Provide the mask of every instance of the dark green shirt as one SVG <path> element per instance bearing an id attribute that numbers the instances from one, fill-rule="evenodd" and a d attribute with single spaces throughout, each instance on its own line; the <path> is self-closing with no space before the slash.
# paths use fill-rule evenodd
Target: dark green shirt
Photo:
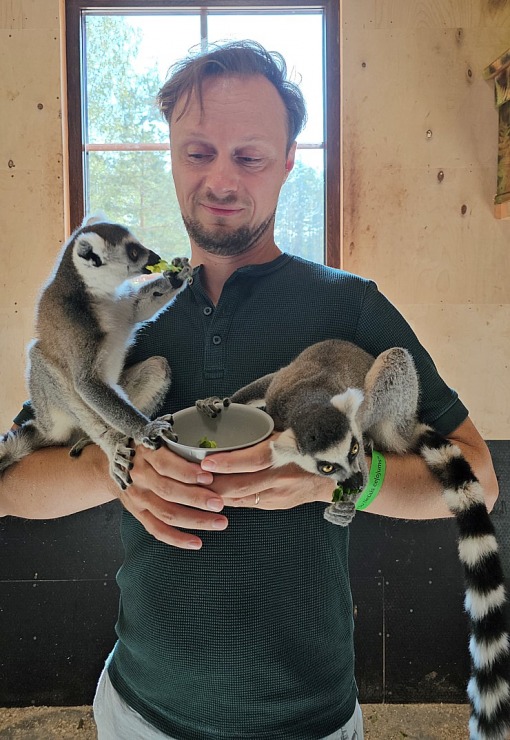
<path id="1" fill-rule="evenodd" d="M 348 573 L 348 529 L 330 524 L 323 519 L 324 503 L 311 503 L 285 511 L 269 511 L 247 508 L 226 509 L 230 524 L 224 532 L 199 532 L 205 546 L 199 551 L 185 551 L 157 542 L 130 513 L 123 513 L 122 534 L 126 556 L 117 578 L 122 596 L 117 629 L 119 639 L 109 670 L 112 683 L 124 699 L 153 725 L 179 740 L 218 738 L 225 740 L 312 740 L 333 733 L 353 715 L 355 700 L 352 605 Z M 142 329 L 130 360 L 134 362 L 157 353 L 168 357 L 174 380 L 163 410 L 165 414 L 194 404 L 196 398 L 227 395 L 251 381 L 286 364 L 308 345 L 329 338 L 349 339 L 374 355 L 391 346 L 407 346 L 414 356 L 421 379 L 421 418 L 447 434 L 464 420 L 468 411 L 439 377 L 433 363 L 406 322 L 370 281 L 284 254 L 269 264 L 242 268 L 229 278 L 215 308 L 202 289 L 199 269 L 193 282 L 153 324 Z"/>

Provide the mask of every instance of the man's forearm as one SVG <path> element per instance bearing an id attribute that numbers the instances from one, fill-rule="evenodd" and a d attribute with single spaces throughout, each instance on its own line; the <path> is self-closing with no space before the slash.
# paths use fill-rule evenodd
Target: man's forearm
<path id="1" fill-rule="evenodd" d="M 385 453 L 387 464 L 385 479 L 379 495 L 367 509 L 371 513 L 406 519 L 431 519 L 452 516 L 443 498 L 443 489 L 437 480 L 433 477 L 422 458 L 414 454 L 398 455 Z M 457 446 L 470 464 L 482 487 L 488 511 L 492 510 L 498 495 L 498 486 L 489 450 L 471 421 L 467 419 L 448 439 Z"/>
<path id="2" fill-rule="evenodd" d="M 36 451 L 6 470 L 0 478 L 0 516 L 13 516 L 32 519 L 48 519 L 69 515 L 108 502 L 116 497 L 116 486 L 108 473 L 108 464 L 106 456 L 96 445 L 88 445 L 78 458 L 70 458 L 68 448 L 52 447 Z"/>
<path id="3" fill-rule="evenodd" d="M 405 519 L 429 519 L 444 518 L 452 516 L 442 496 L 443 491 L 439 483 L 432 475 L 421 458 L 413 454 L 400 455 L 385 453 L 386 463 L 386 475 L 380 493 L 366 510 L 370 513 Z"/>

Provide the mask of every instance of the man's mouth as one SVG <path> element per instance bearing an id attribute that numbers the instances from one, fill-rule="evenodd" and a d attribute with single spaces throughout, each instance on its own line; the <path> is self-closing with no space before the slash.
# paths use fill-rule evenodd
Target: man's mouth
<path id="1" fill-rule="evenodd" d="M 213 215 L 226 217 L 238 214 L 243 209 L 239 207 L 237 208 L 233 208 L 230 206 L 223 206 L 207 204 L 208 203 L 202 203 L 203 208 L 208 212 Z"/>

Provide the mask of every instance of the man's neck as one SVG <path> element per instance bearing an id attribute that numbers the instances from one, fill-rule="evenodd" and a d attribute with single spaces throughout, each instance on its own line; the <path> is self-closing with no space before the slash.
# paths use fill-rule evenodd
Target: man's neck
<path id="1" fill-rule="evenodd" d="M 214 305 L 218 303 L 224 285 L 228 279 L 236 270 L 247 265 L 264 264 L 275 259 L 281 254 L 281 250 L 273 243 L 256 245 L 252 248 L 238 255 L 222 256 L 211 254 L 192 242 L 192 265 L 202 265 L 201 276 L 203 286 Z"/>

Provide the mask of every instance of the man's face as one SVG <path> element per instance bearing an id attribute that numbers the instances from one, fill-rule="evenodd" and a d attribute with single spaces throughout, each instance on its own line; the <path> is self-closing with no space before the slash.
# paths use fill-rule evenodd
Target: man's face
<path id="1" fill-rule="evenodd" d="M 185 102 L 178 102 L 171 121 L 172 170 L 181 212 L 192 242 L 211 253 L 223 255 L 239 254 L 256 245 L 268 243 L 273 244 L 274 215 L 281 187 L 294 163 L 294 146 L 287 156 L 287 124 L 285 107 L 276 89 L 263 76 L 210 78 L 203 85 L 203 112 L 197 99 L 194 95 L 185 114 L 179 118 Z"/>

